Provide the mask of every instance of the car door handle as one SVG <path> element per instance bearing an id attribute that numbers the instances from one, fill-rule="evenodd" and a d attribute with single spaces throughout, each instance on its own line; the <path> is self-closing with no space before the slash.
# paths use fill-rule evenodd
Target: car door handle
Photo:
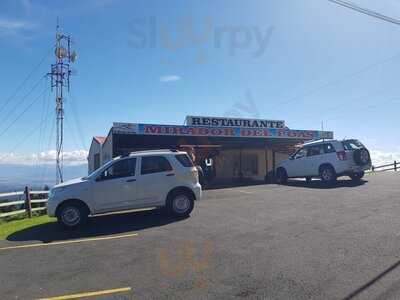
<path id="1" fill-rule="evenodd" d="M 137 180 L 135 179 L 130 179 L 126 180 L 126 182 L 135 182 Z"/>
<path id="2" fill-rule="evenodd" d="M 165 176 L 175 176 L 175 174 L 174 173 L 170 173 Z"/>

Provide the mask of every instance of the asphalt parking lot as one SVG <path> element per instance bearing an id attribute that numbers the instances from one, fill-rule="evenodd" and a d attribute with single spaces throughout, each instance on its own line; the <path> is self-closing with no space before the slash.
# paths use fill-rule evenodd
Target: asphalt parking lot
<path id="1" fill-rule="evenodd" d="M 299 181 L 286 186 L 262 185 L 205 191 L 203 200 L 198 202 L 190 218 L 182 219 L 171 218 L 158 211 L 151 211 L 99 217 L 92 220 L 88 227 L 77 232 L 63 232 L 54 224 L 42 225 L 13 234 L 5 241 L 0 241 L 0 299 L 36 299 L 63 296 L 55 299 L 73 299 L 80 296 L 93 296 L 89 299 L 242 299 L 399 299 L 400 292 L 400 174 L 383 173 L 367 176 L 362 183 L 356 185 L 349 181 L 341 181 L 334 187 L 326 187 L 316 181 L 309 185 Z"/>

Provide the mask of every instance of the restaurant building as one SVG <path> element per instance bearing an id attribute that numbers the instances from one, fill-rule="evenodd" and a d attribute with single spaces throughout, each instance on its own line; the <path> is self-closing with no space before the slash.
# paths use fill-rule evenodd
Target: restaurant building
<path id="1" fill-rule="evenodd" d="M 295 149 L 296 145 L 313 140 L 333 138 L 333 132 L 327 131 L 289 129 L 282 120 L 271 120 L 239 118 L 188 116 L 184 125 L 168 125 L 125 123 L 114 123 L 106 137 L 93 137 L 88 159 L 89 173 L 113 158 L 133 151 L 161 149 L 191 149 L 195 154 L 195 163 L 201 166 L 208 181 L 230 181 L 239 179 L 260 180 L 267 180 L 280 161 L 287 158 Z"/>

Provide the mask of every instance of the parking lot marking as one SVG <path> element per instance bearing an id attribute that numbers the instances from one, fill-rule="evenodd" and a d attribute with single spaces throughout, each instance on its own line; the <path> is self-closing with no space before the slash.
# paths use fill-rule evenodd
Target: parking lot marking
<path id="1" fill-rule="evenodd" d="M 57 242 L 43 243 L 29 244 L 25 245 L 13 246 L 4 247 L 0 248 L 0 252 L 2 250 L 20 249 L 27 248 L 40 247 L 51 246 L 67 244 L 80 243 L 96 241 L 100 241 L 107 240 L 124 238 L 137 236 L 139 234 L 135 233 L 131 233 L 133 234 L 120 235 L 116 236 L 111 236 L 95 238 L 91 238 L 75 240 L 63 241 Z"/>
<path id="2" fill-rule="evenodd" d="M 107 295 L 112 294 L 125 292 L 129 292 L 131 291 L 131 287 L 125 287 L 123 288 L 111 289 L 92 292 L 87 292 L 75 294 L 71 294 L 62 296 L 51 297 L 47 298 L 41 298 L 37 300 L 59 300 L 76 299 L 90 297 Z"/>
<path id="3" fill-rule="evenodd" d="M 237 190 L 238 192 L 246 194 L 253 194 L 253 192 L 250 192 L 242 190 Z"/>

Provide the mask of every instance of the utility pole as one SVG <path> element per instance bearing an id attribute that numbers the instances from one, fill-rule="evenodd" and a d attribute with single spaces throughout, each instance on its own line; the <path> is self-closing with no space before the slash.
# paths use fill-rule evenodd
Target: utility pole
<path id="1" fill-rule="evenodd" d="M 57 19 L 56 41 L 55 48 L 56 63 L 51 65 L 51 72 L 47 74 L 51 77 L 51 84 L 52 92 L 55 87 L 56 117 L 56 184 L 63 182 L 63 153 L 64 131 L 64 102 L 64 89 L 66 88 L 69 93 L 70 86 L 70 79 L 71 73 L 70 64 L 76 61 L 77 56 L 76 52 L 71 50 L 72 40 L 70 36 L 61 33 Z"/>

